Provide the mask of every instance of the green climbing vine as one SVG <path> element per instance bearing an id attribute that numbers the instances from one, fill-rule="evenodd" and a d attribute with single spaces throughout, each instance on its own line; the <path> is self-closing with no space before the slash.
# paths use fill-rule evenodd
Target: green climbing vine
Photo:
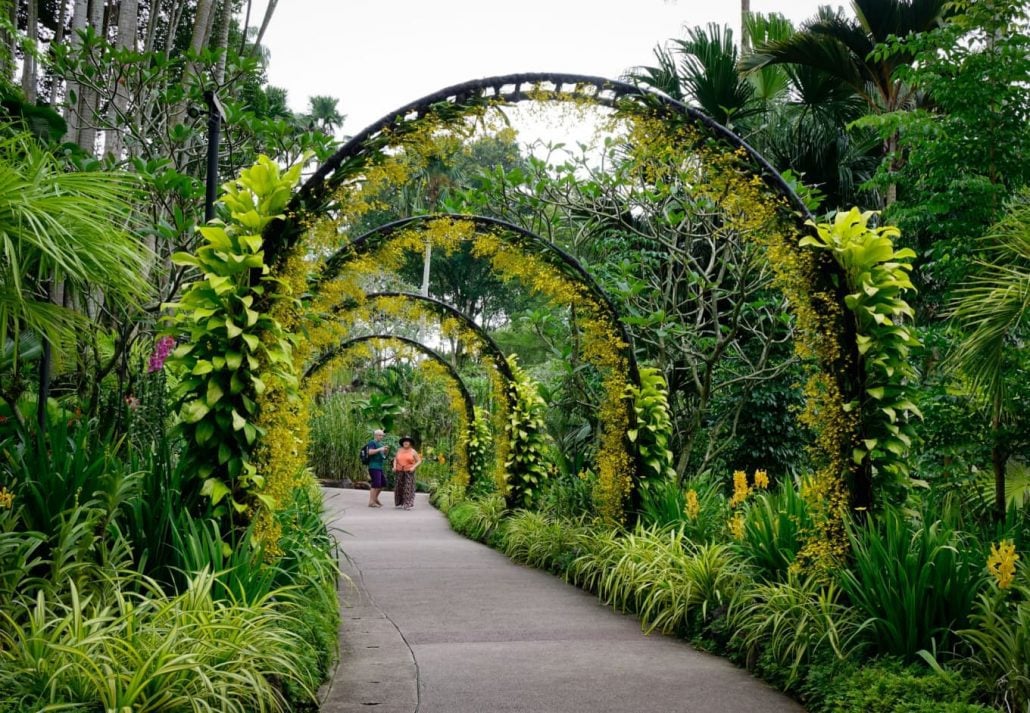
<path id="1" fill-rule="evenodd" d="M 209 499 L 217 515 L 248 514 L 257 500 L 274 507 L 274 503 L 262 491 L 265 481 L 250 458 L 261 432 L 255 421 L 259 411 L 258 401 L 270 377 L 296 385 L 291 359 L 292 341 L 268 311 L 256 304 L 271 294 L 266 290 L 270 280 L 262 246 L 262 230 L 281 215 L 300 176 L 300 164 L 284 172 L 265 156 L 223 187 L 222 203 L 229 211 L 229 221 L 221 225 L 217 220 L 199 228 L 204 243 L 193 254 L 177 253 L 173 257 L 174 264 L 196 268 L 202 276 L 186 288 L 179 302 L 166 305 L 174 310 L 170 323 L 180 343 L 166 363 L 179 379 L 174 391 L 183 435 L 189 447 L 184 455 L 191 467 L 186 469 L 199 484 L 200 493 Z M 251 275 L 255 270 L 263 276 L 258 284 L 252 284 Z"/>

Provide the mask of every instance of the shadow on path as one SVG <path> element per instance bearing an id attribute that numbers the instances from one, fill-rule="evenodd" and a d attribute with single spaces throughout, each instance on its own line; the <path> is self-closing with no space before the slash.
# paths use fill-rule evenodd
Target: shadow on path
<path id="1" fill-rule="evenodd" d="M 414 511 L 393 509 L 391 492 L 382 494 L 383 509 L 368 509 L 366 491 L 326 489 L 326 520 L 336 532 L 346 558 L 341 567 L 352 581 L 341 584 L 341 662 L 322 710 L 329 713 L 372 711 L 379 713 L 629 713 L 636 711 L 668 713 L 801 713 L 801 706 L 722 659 L 696 651 L 682 640 L 658 635 L 644 636 L 636 619 L 613 612 L 593 596 L 549 574 L 515 564 L 500 553 L 451 532 L 445 517 L 419 493 Z"/>

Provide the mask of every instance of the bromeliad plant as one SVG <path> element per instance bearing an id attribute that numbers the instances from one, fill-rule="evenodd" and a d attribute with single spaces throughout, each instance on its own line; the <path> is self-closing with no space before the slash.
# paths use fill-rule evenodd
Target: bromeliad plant
<path id="1" fill-rule="evenodd" d="M 896 502 L 904 489 L 909 472 L 906 457 L 914 436 L 912 417 L 922 415 L 913 400 L 914 389 L 909 382 L 916 376 L 909 358 L 911 349 L 920 345 L 912 327 L 904 323 L 915 317 L 903 294 L 915 289 L 909 277 L 915 253 L 909 249 L 895 250 L 893 242 L 901 233 L 894 227 L 869 227 L 872 212 L 862 213 L 854 209 L 837 214 L 832 224 L 814 225 L 818 235 L 802 238 L 800 245 L 830 252 L 843 271 L 847 284 L 846 306 L 854 318 L 864 393 L 861 398 L 844 404 L 845 411 L 860 413 L 861 442 L 853 448 L 853 464 L 866 472 L 856 479 L 853 501 L 863 504 L 872 502 L 871 487 L 875 480 L 880 501 Z"/>
<path id="2" fill-rule="evenodd" d="M 194 254 L 176 253 L 173 262 L 198 269 L 202 276 L 186 289 L 180 301 L 167 306 L 174 308 L 172 323 L 182 342 L 166 363 L 180 379 L 173 393 L 178 405 L 181 432 L 187 444 L 186 455 L 196 476 L 192 486 L 209 499 L 217 514 L 232 517 L 249 512 L 257 500 L 274 507 L 272 500 L 261 493 L 263 481 L 250 457 L 261 433 L 255 422 L 259 410 L 257 402 L 270 376 L 285 384 L 296 385 L 291 356 L 291 339 L 260 302 L 272 294 L 262 244 L 262 232 L 269 223 L 280 217 L 300 176 L 301 163 L 284 172 L 270 159 L 261 156 L 256 164 L 225 185 L 222 201 L 230 216 L 227 224 L 215 221 L 199 229 L 205 243 Z M 259 282 L 251 281 L 254 274 L 263 276 Z"/>

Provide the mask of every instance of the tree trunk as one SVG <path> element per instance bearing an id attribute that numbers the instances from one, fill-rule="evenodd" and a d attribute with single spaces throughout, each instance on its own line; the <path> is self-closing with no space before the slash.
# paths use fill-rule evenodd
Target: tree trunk
<path id="1" fill-rule="evenodd" d="M 224 80 L 228 51 L 228 38 L 232 17 L 232 4 L 231 0 L 223 0 L 219 19 L 217 43 L 213 48 L 220 53 L 215 70 L 214 79 L 216 87 L 221 86 Z"/>
<path id="2" fill-rule="evenodd" d="M 67 18 L 67 3 L 61 2 L 55 35 L 52 45 L 57 47 L 65 42 L 65 26 Z M 56 107 L 59 99 L 61 83 L 56 75 L 53 75 L 49 103 L 50 107 Z"/>
<path id="3" fill-rule="evenodd" d="M 995 487 L 995 518 L 997 522 L 1004 522 L 1006 515 L 1007 504 L 1006 499 L 1006 469 L 1008 454 L 1003 442 L 1001 417 L 1002 411 L 1000 402 L 996 402 L 993 409 L 991 429 L 991 453 Z"/>
<path id="4" fill-rule="evenodd" d="M 37 63 L 35 55 L 38 41 L 38 0 L 28 0 L 27 7 L 27 32 L 28 46 L 23 56 L 21 87 L 28 103 L 35 103 L 37 95 Z"/>
<path id="5" fill-rule="evenodd" d="M 64 117 L 67 125 L 67 136 L 70 141 L 78 143 L 79 129 L 82 123 L 81 110 L 82 104 L 81 87 L 77 82 L 70 80 L 66 84 L 65 103 L 65 113 Z M 88 15 L 88 0 L 75 0 L 72 13 L 69 39 L 74 52 L 83 44 L 79 33 L 86 28 Z"/>
<path id="6" fill-rule="evenodd" d="M 747 54 L 750 50 L 750 39 L 746 29 L 747 19 L 750 13 L 750 0 L 741 0 L 741 42 L 742 54 Z"/>
<path id="7" fill-rule="evenodd" d="M 142 50 L 144 54 L 151 52 L 155 41 L 156 31 L 159 22 L 161 9 L 164 5 L 164 0 L 152 0 L 148 16 L 147 23 L 146 32 Z"/>
<path id="8" fill-rule="evenodd" d="M 125 84 L 120 82 L 113 88 L 114 94 L 109 119 L 110 128 L 105 131 L 105 149 L 113 158 L 116 162 L 121 159 L 123 151 L 123 139 L 119 127 L 125 124 L 124 117 L 128 107 L 130 97 Z M 139 9 L 138 0 L 120 0 L 118 19 L 118 32 L 115 45 L 118 49 L 135 51 L 137 47 L 138 21 L 138 13 Z"/>
<path id="9" fill-rule="evenodd" d="M 252 5 L 252 0 L 247 0 L 246 11 L 244 21 L 241 28 L 241 38 L 240 42 L 239 55 L 243 56 L 246 46 L 246 42 L 247 34 L 251 17 Z"/>
<path id="10" fill-rule="evenodd" d="M 96 114 L 99 108 L 100 97 L 95 88 L 83 86 L 80 106 L 78 136 L 77 143 L 86 153 L 93 154 L 96 149 Z M 103 34 L 104 14 L 104 0 L 91 0 L 89 9 L 88 18 L 89 27 L 99 34 Z"/>
<path id="11" fill-rule="evenodd" d="M 276 8 L 278 0 L 269 0 L 263 20 L 255 40 L 252 52 L 256 53 L 260 51 L 260 46 L 266 31 L 269 25 Z"/>
<path id="12" fill-rule="evenodd" d="M 0 69 L 4 78 L 14 77 L 15 67 L 14 59 L 17 37 L 17 33 L 0 29 L 0 42 L 2 46 L 0 50 Z M 7 19 L 13 29 L 17 26 L 17 9 L 16 0 L 0 0 L 0 11 L 6 13 Z"/>

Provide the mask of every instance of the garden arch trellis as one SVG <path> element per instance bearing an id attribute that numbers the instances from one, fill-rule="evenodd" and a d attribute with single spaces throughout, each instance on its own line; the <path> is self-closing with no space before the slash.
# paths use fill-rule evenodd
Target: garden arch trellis
<path id="1" fill-rule="evenodd" d="M 303 376 L 305 380 L 310 378 L 324 368 L 331 364 L 334 358 L 351 347 L 367 342 L 379 341 L 388 342 L 398 342 L 416 350 L 442 366 L 450 376 L 460 392 L 469 424 L 475 420 L 475 407 L 474 400 L 467 386 L 461 376 L 451 363 L 434 349 L 416 340 L 398 335 L 376 333 L 350 338 L 343 341 L 335 347 L 324 352 L 307 368 Z"/>
<path id="2" fill-rule="evenodd" d="M 458 472 L 454 473 L 454 480 L 465 485 L 470 482 L 472 472 L 481 472 L 480 464 L 472 462 L 480 453 L 470 453 L 469 443 L 476 434 L 477 418 L 474 400 L 465 382 L 455 367 L 437 351 L 419 341 L 399 335 L 383 334 L 369 334 L 346 339 L 335 346 L 326 350 L 308 366 L 303 375 L 302 380 L 307 381 L 330 365 L 347 352 L 360 345 L 372 342 L 395 343 L 409 348 L 423 355 L 443 370 L 459 393 L 464 410 L 464 431 L 458 439 L 459 457 L 456 462 Z"/>
<path id="3" fill-rule="evenodd" d="M 610 321 L 616 328 L 625 346 L 622 351 L 629 365 L 631 378 L 639 387 L 639 374 L 631 339 L 610 297 L 580 263 L 562 249 L 533 232 L 509 222 L 488 216 L 457 214 L 428 214 L 401 219 L 373 228 L 342 247 L 325 261 L 324 268 L 311 285 L 315 291 L 324 283 L 333 279 L 345 268 L 349 259 L 368 252 L 398 232 L 411 228 L 419 228 L 432 221 L 445 220 L 470 223 L 479 231 L 488 231 L 502 236 L 509 235 L 517 245 L 527 244 L 537 253 L 572 279 L 582 284 L 604 308 Z"/>
<path id="4" fill-rule="evenodd" d="M 609 107 L 634 120 L 653 122 L 670 129 L 673 137 L 682 137 L 682 150 L 725 156 L 732 169 L 752 178 L 774 199 L 784 201 L 778 211 L 795 232 L 772 237 L 764 245 L 779 269 L 777 285 L 788 297 L 803 333 L 809 333 L 808 351 L 821 375 L 806 398 L 815 405 L 811 421 L 819 429 L 815 450 L 826 454 L 827 465 L 822 469 L 824 498 L 839 500 L 852 493 L 852 505 L 867 506 L 871 501 L 871 471 L 851 465 L 851 451 L 860 435 L 853 419 L 845 416 L 843 405 L 860 395 L 861 377 L 854 322 L 843 315 L 844 280 L 832 257 L 799 247 L 797 238 L 809 230 L 801 225 L 812 216 L 782 177 L 743 140 L 699 112 L 665 96 L 626 83 L 582 75 L 536 73 L 487 78 L 449 87 L 393 111 L 355 136 L 317 170 L 292 198 L 282 220 L 274 221 L 263 231 L 265 264 L 299 295 L 306 278 L 298 271 L 319 272 L 300 256 L 313 254 L 302 242 L 312 217 L 339 211 L 336 192 L 384 159 L 384 150 L 416 135 L 421 126 L 458 126 L 466 117 L 489 106 L 528 101 L 581 101 Z M 827 506 L 827 512 L 841 506 L 838 501 Z M 838 480 L 849 477 L 848 489 Z"/>

